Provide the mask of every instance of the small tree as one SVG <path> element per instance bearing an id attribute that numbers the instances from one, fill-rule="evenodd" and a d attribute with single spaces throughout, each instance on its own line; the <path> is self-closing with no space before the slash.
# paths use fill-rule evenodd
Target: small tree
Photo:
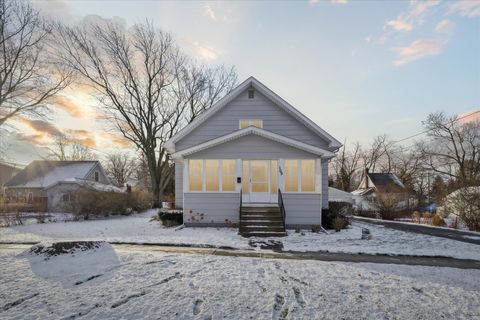
<path id="1" fill-rule="evenodd" d="M 51 147 L 49 147 L 49 157 L 51 160 L 64 161 L 77 161 L 96 160 L 96 158 L 89 148 L 76 141 L 65 133 L 56 137 Z"/>
<path id="2" fill-rule="evenodd" d="M 106 171 L 109 176 L 115 179 L 116 184 L 119 186 L 124 186 L 127 182 L 129 178 L 133 176 L 135 170 L 137 165 L 135 160 L 127 153 L 116 152 L 107 155 L 106 160 Z"/>

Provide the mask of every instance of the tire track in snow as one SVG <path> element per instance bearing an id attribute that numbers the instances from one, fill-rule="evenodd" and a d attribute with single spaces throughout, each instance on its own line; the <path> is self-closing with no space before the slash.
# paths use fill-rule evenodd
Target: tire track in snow
<path id="1" fill-rule="evenodd" d="M 2 311 L 6 311 L 24 302 L 33 298 L 38 295 L 40 294 L 38 293 L 34 293 L 25 296 L 10 303 L 8 303 L 2 307 Z"/>
<path id="2" fill-rule="evenodd" d="M 147 294 L 147 292 L 143 291 L 142 292 L 136 293 L 128 296 L 124 298 L 119 300 L 111 305 L 112 310 L 113 309 L 118 307 L 128 302 L 132 299 L 138 298 L 143 296 Z"/>

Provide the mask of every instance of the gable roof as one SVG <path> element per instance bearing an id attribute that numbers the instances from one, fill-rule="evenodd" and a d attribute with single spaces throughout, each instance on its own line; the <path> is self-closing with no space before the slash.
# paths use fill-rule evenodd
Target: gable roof
<path id="1" fill-rule="evenodd" d="M 47 187 L 61 181 L 65 181 L 78 179 L 83 179 L 100 163 L 97 161 L 56 161 L 36 160 L 31 163 L 6 183 L 5 187 L 41 188 Z"/>
<path id="2" fill-rule="evenodd" d="M 298 149 L 322 156 L 326 158 L 331 158 L 335 156 L 333 152 L 300 142 L 272 132 L 251 126 L 243 129 L 238 130 L 220 137 L 208 141 L 200 144 L 177 152 L 172 154 L 173 159 L 180 158 L 224 143 L 230 141 L 252 134 L 291 146 Z"/>
<path id="3" fill-rule="evenodd" d="M 377 190 L 381 192 L 405 192 L 405 186 L 395 174 L 391 173 L 368 173 L 369 178 L 374 185 Z"/>
<path id="4" fill-rule="evenodd" d="M 307 117 L 255 78 L 252 75 L 216 103 L 209 109 L 202 113 L 188 125 L 181 130 L 174 136 L 166 142 L 166 148 L 171 152 L 175 152 L 175 143 L 183 138 L 204 122 L 218 111 L 220 110 L 237 97 L 248 88 L 252 87 L 254 88 L 271 100 L 278 106 L 298 120 L 304 125 L 329 142 L 329 148 L 339 148 L 343 145 Z"/>

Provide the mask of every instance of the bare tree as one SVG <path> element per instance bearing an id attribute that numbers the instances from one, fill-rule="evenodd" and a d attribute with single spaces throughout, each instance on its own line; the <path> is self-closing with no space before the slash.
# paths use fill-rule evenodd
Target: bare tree
<path id="1" fill-rule="evenodd" d="M 344 145 L 339 153 L 332 163 L 333 168 L 335 173 L 335 181 L 334 179 L 335 186 L 345 191 L 352 191 L 356 186 L 353 185 L 354 179 L 355 174 L 361 169 L 360 164 L 360 160 L 362 152 L 360 144 L 358 142 L 353 145 L 353 148 L 349 151 L 346 150 L 346 140 Z"/>
<path id="2" fill-rule="evenodd" d="M 447 117 L 443 112 L 438 112 L 429 115 L 424 123 L 424 125 L 428 131 L 429 141 L 421 142 L 417 145 L 423 157 L 425 168 L 439 174 L 453 179 L 457 182 L 458 186 L 480 185 L 480 121 L 466 122 L 462 123 L 457 116 Z"/>
<path id="3" fill-rule="evenodd" d="M 53 160 L 64 161 L 77 161 L 96 160 L 96 158 L 89 148 L 76 141 L 67 135 L 63 134 L 55 137 L 54 141 L 49 149 L 49 158 Z"/>
<path id="4" fill-rule="evenodd" d="M 173 175 L 172 165 L 163 144 L 178 131 L 178 130 L 230 90 L 236 82 L 236 72 L 232 69 L 198 67 L 180 52 L 170 34 L 157 30 L 150 23 L 138 24 L 127 30 L 116 24 L 108 22 L 76 27 L 58 26 L 58 44 L 63 49 L 58 56 L 60 62 L 71 68 L 96 90 L 97 96 L 109 118 L 124 137 L 134 143 L 144 156 L 148 167 L 151 183 L 151 188 L 155 199 L 154 206 L 160 206 L 163 196 L 163 191 Z"/>
<path id="5" fill-rule="evenodd" d="M 106 155 L 106 171 L 109 176 L 114 178 L 116 183 L 120 186 L 124 186 L 127 182 L 130 177 L 132 177 L 135 171 L 137 164 L 135 160 L 131 155 L 126 152 L 117 152 Z"/>
<path id="6" fill-rule="evenodd" d="M 0 126 L 10 119 L 18 115 L 29 116 L 41 116 L 45 110 L 45 104 L 56 94 L 68 84 L 69 74 L 48 60 L 48 37 L 50 33 L 50 27 L 39 14 L 28 2 L 9 0 L 0 0 Z"/>

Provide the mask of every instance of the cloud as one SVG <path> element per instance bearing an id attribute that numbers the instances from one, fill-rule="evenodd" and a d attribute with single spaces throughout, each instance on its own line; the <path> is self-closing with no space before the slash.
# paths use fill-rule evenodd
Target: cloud
<path id="1" fill-rule="evenodd" d="M 92 132 L 82 129 L 77 130 L 73 129 L 67 131 L 69 139 L 76 143 L 83 145 L 87 147 L 93 148 L 97 146 L 96 135 Z"/>
<path id="2" fill-rule="evenodd" d="M 424 16 L 428 11 L 440 2 L 437 0 L 432 0 L 428 1 L 411 1 L 410 3 L 409 12 L 400 14 L 396 19 L 388 21 L 386 24 L 386 27 L 391 28 L 397 31 L 409 31 L 413 30 L 416 25 L 423 23 Z"/>
<path id="3" fill-rule="evenodd" d="M 348 0 L 332 0 L 330 1 L 334 4 L 347 4 L 348 2 Z"/>
<path id="4" fill-rule="evenodd" d="M 430 40 L 417 40 L 412 42 L 408 47 L 404 47 L 396 49 L 398 53 L 397 59 L 393 62 L 397 66 L 401 66 L 426 56 L 439 54 L 442 51 L 443 47 L 446 43 L 446 41 L 435 39 Z"/>
<path id="5" fill-rule="evenodd" d="M 82 118 L 85 117 L 85 113 L 82 107 L 70 99 L 64 96 L 57 96 L 54 102 L 55 106 L 67 112 L 74 117 Z"/>
<path id="6" fill-rule="evenodd" d="M 212 8 L 208 3 L 205 3 L 204 6 L 204 11 L 203 11 L 205 15 L 209 18 L 214 21 L 218 20 L 217 19 L 215 12 Z"/>
<path id="7" fill-rule="evenodd" d="M 98 134 L 104 139 L 107 140 L 111 143 L 118 147 L 125 148 L 131 147 L 132 145 L 132 143 L 128 140 L 123 137 L 113 133 L 109 132 L 102 132 Z"/>
<path id="8" fill-rule="evenodd" d="M 480 1 L 469 1 L 463 0 L 461 1 L 457 1 L 451 4 L 450 6 L 450 10 L 451 12 L 455 12 L 463 16 L 472 18 L 473 17 L 480 17 Z"/>
<path id="9" fill-rule="evenodd" d="M 480 122 L 480 110 L 471 110 L 473 111 L 466 112 L 458 115 L 459 121 L 462 124 L 473 122 L 477 122 L 476 121 Z"/>
<path id="10" fill-rule="evenodd" d="M 196 54 L 202 58 L 202 59 L 211 61 L 212 60 L 216 60 L 221 53 L 222 52 L 216 49 L 211 46 L 205 45 L 198 42 L 193 42 Z"/>
<path id="11" fill-rule="evenodd" d="M 435 29 L 435 32 L 439 33 L 443 33 L 448 34 L 452 33 L 455 28 L 455 23 L 452 22 L 452 21 L 445 19 L 438 23 Z"/>
<path id="12" fill-rule="evenodd" d="M 399 31 L 409 31 L 413 30 L 413 24 L 407 21 L 403 20 L 399 17 L 398 19 L 389 21 L 387 22 L 387 26 L 391 27 L 396 30 Z"/>
<path id="13" fill-rule="evenodd" d="M 54 125 L 48 122 L 41 120 L 33 120 L 26 118 L 22 116 L 16 116 L 14 120 L 18 121 L 33 130 L 38 134 L 40 134 L 50 136 L 58 136 L 62 134 L 62 132 Z"/>

